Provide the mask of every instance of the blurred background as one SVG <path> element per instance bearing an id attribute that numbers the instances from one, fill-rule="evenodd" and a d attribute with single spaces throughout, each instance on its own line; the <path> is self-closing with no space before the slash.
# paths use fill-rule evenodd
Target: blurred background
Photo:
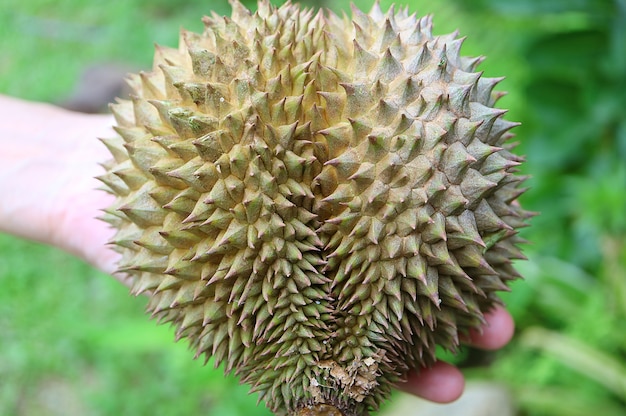
<path id="1" fill-rule="evenodd" d="M 465 348 L 458 357 L 444 357 L 461 365 L 472 384 L 487 382 L 506 392 L 512 415 L 626 415 L 626 0 L 417 0 L 399 2 L 422 14 L 433 13 L 436 35 L 458 30 L 467 37 L 462 54 L 488 56 L 481 68 L 489 76 L 508 76 L 499 86 L 510 93 L 499 101 L 497 106 L 510 109 L 507 119 L 524 123 L 515 129 L 520 145 L 517 150 L 528 158 L 522 170 L 532 176 L 521 202 L 527 209 L 541 213 L 522 234 L 532 243 L 524 247 L 529 260 L 516 265 L 526 280 L 516 282 L 504 298 L 518 325 L 514 341 L 503 350 L 489 354 Z M 131 297 L 119 283 L 60 251 L 0 234 L 0 415 L 269 415 L 237 380 L 194 360 L 184 342 L 174 343 L 171 330 L 147 319 L 143 312 L 145 299 Z M 227 0 L 109 0 L 105 3 L 85 0 L 4 0 L 0 15 L 0 93 L 33 100 L 46 101 L 85 111 L 96 111 L 117 92 L 121 73 L 150 68 L 154 43 L 176 47 L 180 27 L 201 32 L 200 16 L 210 13 L 231 14 Z M 301 3 L 349 11 L 348 0 L 308 1 Z M 384 411 L 399 414 L 393 405 L 405 399 L 398 393 Z M 372 0 L 357 0 L 357 6 L 369 10 Z M 385 11 L 392 2 L 384 0 L 380 2 Z"/>

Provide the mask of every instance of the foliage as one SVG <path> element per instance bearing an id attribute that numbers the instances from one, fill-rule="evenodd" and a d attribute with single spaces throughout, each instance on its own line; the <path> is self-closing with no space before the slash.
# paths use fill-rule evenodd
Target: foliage
<path id="1" fill-rule="evenodd" d="M 500 22 L 495 30 L 514 28 L 515 52 L 524 58 L 525 72 L 518 93 L 524 97 L 520 115 L 525 124 L 518 132 L 528 160 L 525 169 L 532 174 L 531 190 L 522 201 L 527 206 L 542 213 L 524 235 L 534 243 L 526 249 L 531 262 L 518 265 L 527 280 L 518 284 L 506 298 L 515 315 L 520 335 L 490 370 L 490 376 L 508 382 L 526 415 L 624 414 L 626 407 L 626 369 L 623 365 L 626 351 L 626 93 L 626 2 L 619 0 L 522 0 L 511 2 L 484 0 L 477 2 L 457 0 L 474 18 Z"/>

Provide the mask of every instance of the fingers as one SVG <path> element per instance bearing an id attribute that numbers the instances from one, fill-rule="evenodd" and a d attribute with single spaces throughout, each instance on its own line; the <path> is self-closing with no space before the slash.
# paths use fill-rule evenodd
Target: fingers
<path id="1" fill-rule="evenodd" d="M 437 362 L 430 368 L 421 369 L 419 375 L 414 372 L 409 373 L 407 381 L 398 385 L 398 389 L 437 403 L 448 403 L 460 398 L 464 388 L 464 378 L 460 370 L 450 364 L 443 362 Z M 469 337 L 464 342 L 478 348 L 489 350 L 499 349 L 510 341 L 514 332 L 514 323 L 510 314 L 501 306 L 496 306 L 493 310 L 485 314 L 486 324 L 481 330 L 471 330 Z"/>
<path id="2" fill-rule="evenodd" d="M 480 330 L 471 330 L 469 339 L 464 340 L 467 344 L 481 349 L 490 350 L 494 350 L 499 349 L 506 345 L 511 339 L 514 333 L 514 322 L 511 316 L 504 307 L 499 305 L 485 315 L 486 325 Z"/>
<path id="3" fill-rule="evenodd" d="M 454 401 L 460 397 L 464 388 L 464 378 L 461 372 L 454 366 L 445 362 L 439 361 L 430 368 L 422 369 L 418 375 L 413 372 L 410 373 L 406 382 L 398 385 L 399 389 L 406 392 L 437 403 L 448 403 Z"/>

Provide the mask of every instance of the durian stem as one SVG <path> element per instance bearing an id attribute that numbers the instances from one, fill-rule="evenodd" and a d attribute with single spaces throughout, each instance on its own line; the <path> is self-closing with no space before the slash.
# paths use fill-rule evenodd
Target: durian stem
<path id="1" fill-rule="evenodd" d="M 317 405 L 307 406 L 302 408 L 296 412 L 295 416 L 346 416 L 343 412 L 334 406 L 326 404 L 315 404 Z"/>

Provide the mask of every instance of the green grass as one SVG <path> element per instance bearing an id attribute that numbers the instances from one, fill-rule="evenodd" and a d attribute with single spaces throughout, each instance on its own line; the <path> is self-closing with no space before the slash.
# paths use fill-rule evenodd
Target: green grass
<path id="1" fill-rule="evenodd" d="M 231 377 L 225 378 L 222 372 L 192 359 L 193 353 L 187 349 L 184 342 L 174 343 L 169 328 L 148 320 L 144 312 L 145 299 L 132 297 L 121 284 L 64 253 L 55 249 L 5 236 L 0 236 L 0 330 L 2 334 L 0 344 L 0 415 L 184 415 L 203 414 L 209 410 L 218 415 L 265 414 L 263 407 L 256 408 L 256 396 L 247 396 L 247 389 Z M 47 392 L 56 392 L 54 400 L 47 397 Z"/>

